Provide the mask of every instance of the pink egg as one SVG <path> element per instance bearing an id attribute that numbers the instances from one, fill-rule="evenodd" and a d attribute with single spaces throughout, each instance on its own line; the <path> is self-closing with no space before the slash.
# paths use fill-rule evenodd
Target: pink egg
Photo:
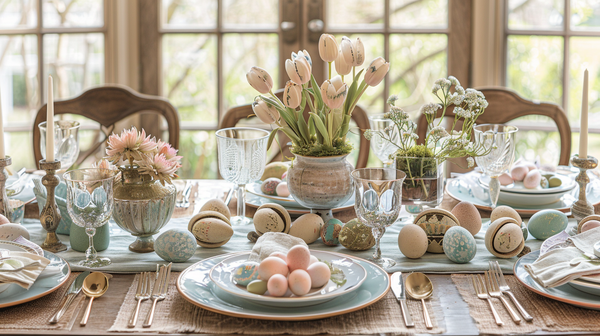
<path id="1" fill-rule="evenodd" d="M 281 259 L 277 257 L 266 257 L 260 264 L 258 269 L 260 280 L 268 281 L 273 275 L 278 274 L 282 275 L 284 277 L 288 275 L 288 268 L 286 262 Z"/>
<path id="2" fill-rule="evenodd" d="M 310 257 L 310 264 L 312 265 L 314 263 L 319 261 L 318 258 L 312 255 Z"/>
<path id="3" fill-rule="evenodd" d="M 529 169 L 525 166 L 516 166 L 511 169 L 511 173 L 510 174 L 513 180 L 516 181 L 523 181 L 526 175 L 529 171 Z"/>
<path id="4" fill-rule="evenodd" d="M 5 216 L 0 214 L 0 225 L 5 224 L 11 223 L 10 222 Z"/>
<path id="5" fill-rule="evenodd" d="M 270 277 L 267 283 L 267 287 L 268 291 L 271 296 L 279 297 L 283 296 L 287 292 L 288 286 L 288 282 L 287 278 L 283 275 L 279 274 L 275 274 L 271 277 Z"/>
<path id="6" fill-rule="evenodd" d="M 589 220 L 583 224 L 581 228 L 581 232 L 584 232 L 591 229 L 598 227 L 600 227 L 600 221 L 594 220 Z"/>
<path id="7" fill-rule="evenodd" d="M 538 169 L 530 171 L 526 174 L 526 175 L 523 181 L 524 188 L 533 189 L 537 188 L 540 184 L 541 178 L 542 177 Z"/>
<path id="8" fill-rule="evenodd" d="M 285 254 L 281 252 L 274 252 L 270 254 L 269 257 L 276 257 L 281 259 L 287 263 L 287 259 L 286 254 Z"/>
<path id="9" fill-rule="evenodd" d="M 289 287 L 293 294 L 300 296 L 306 295 L 310 291 L 311 285 L 311 278 L 307 272 L 307 271 L 301 269 L 297 269 L 290 274 L 288 278 L 288 283 Z"/>
<path id="10" fill-rule="evenodd" d="M 309 250 L 306 246 L 300 245 L 296 245 L 289 250 L 287 256 L 287 264 L 291 272 L 297 269 L 301 269 L 306 270 L 310 264 L 310 254 Z"/>
<path id="11" fill-rule="evenodd" d="M 281 179 L 283 181 L 287 181 L 287 174 L 288 172 L 287 171 L 283 173 Z"/>
<path id="12" fill-rule="evenodd" d="M 329 280 L 331 275 L 331 272 L 329 268 L 325 263 L 321 262 L 317 262 L 310 265 L 307 271 L 311 279 L 313 289 L 324 286 Z"/>
<path id="13" fill-rule="evenodd" d="M 276 192 L 277 196 L 284 197 L 288 197 L 290 194 L 290 192 L 288 188 L 287 182 L 282 182 L 276 186 Z"/>
<path id="14" fill-rule="evenodd" d="M 504 186 L 512 184 L 514 182 L 512 176 L 507 173 L 502 173 L 498 178 L 499 181 L 502 186 Z"/>
<path id="15" fill-rule="evenodd" d="M 526 167 L 530 170 L 528 171 L 531 171 L 535 169 L 538 169 L 536 165 L 531 163 L 526 163 L 525 166 Z"/>

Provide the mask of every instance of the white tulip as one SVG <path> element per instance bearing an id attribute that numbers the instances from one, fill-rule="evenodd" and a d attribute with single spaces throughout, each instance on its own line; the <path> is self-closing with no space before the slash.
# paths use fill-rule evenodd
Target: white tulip
<path id="1" fill-rule="evenodd" d="M 284 105 L 288 107 L 293 109 L 297 108 L 300 104 L 302 99 L 302 87 L 294 82 L 292 81 L 288 81 L 284 89 L 283 98 Z"/>
<path id="2" fill-rule="evenodd" d="M 258 96 L 253 103 L 252 108 L 256 116 L 263 122 L 269 124 L 275 123 L 280 119 L 280 115 L 275 106 L 271 105 L 267 103 Z"/>
<path id="3" fill-rule="evenodd" d="M 364 45 L 360 39 L 361 38 L 357 38 L 354 42 L 349 38 L 344 36 L 340 45 L 342 53 L 347 64 L 351 64 L 353 66 L 359 66 L 363 64 L 365 59 L 365 52 Z"/>
<path id="4" fill-rule="evenodd" d="M 292 59 L 286 59 L 285 66 L 286 72 L 292 81 L 297 84 L 300 85 L 304 84 L 310 81 L 312 68 L 309 62 L 310 56 L 307 52 L 308 58 L 304 56 L 304 52 L 300 52 L 297 54 L 292 54 Z M 299 56 L 302 55 L 302 57 Z"/>
<path id="5" fill-rule="evenodd" d="M 342 52 L 339 52 L 337 57 L 334 62 L 336 71 L 339 75 L 347 75 L 351 72 L 352 68 L 352 64 L 349 64 L 346 62 Z"/>
<path id="6" fill-rule="evenodd" d="M 347 86 L 342 80 L 339 75 L 329 80 L 324 81 L 320 88 L 322 97 L 324 102 L 330 109 L 334 109 L 338 108 L 342 106 L 345 100 L 347 93 Z"/>
<path id="7" fill-rule="evenodd" d="M 379 84 L 385 76 L 389 70 L 390 64 L 383 59 L 382 57 L 378 57 L 371 62 L 369 66 L 365 70 L 365 74 L 364 79 L 366 83 L 370 86 L 375 86 Z"/>
<path id="8" fill-rule="evenodd" d="M 263 94 L 269 93 L 273 86 L 273 81 L 271 77 L 268 72 L 264 69 L 256 66 L 254 66 L 247 72 L 246 76 L 248 83 L 259 92 Z"/>
<path id="9" fill-rule="evenodd" d="M 319 41 L 319 54 L 322 60 L 326 62 L 333 62 L 338 56 L 339 51 L 337 42 L 334 36 L 329 34 L 321 34 Z"/>

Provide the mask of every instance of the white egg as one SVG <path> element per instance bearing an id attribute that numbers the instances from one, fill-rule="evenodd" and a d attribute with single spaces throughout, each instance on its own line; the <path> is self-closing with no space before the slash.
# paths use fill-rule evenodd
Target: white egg
<path id="1" fill-rule="evenodd" d="M 307 271 L 311 279 L 312 285 L 313 288 L 317 288 L 325 285 L 329 281 L 331 274 L 329 267 L 325 263 L 321 262 L 317 262 L 310 265 Z"/>
<path id="2" fill-rule="evenodd" d="M 310 257 L 310 262 L 311 266 L 312 264 L 317 262 L 319 261 L 318 258 L 312 255 Z"/>
<path id="3" fill-rule="evenodd" d="M 276 192 L 277 196 L 283 197 L 287 197 L 291 194 L 290 193 L 287 182 L 282 182 L 276 186 Z"/>
<path id="4" fill-rule="evenodd" d="M 534 170 L 532 170 L 527 173 L 523 181 L 524 188 L 533 189 L 537 188 L 540 184 L 541 178 L 542 177 L 538 169 Z"/>
<path id="5" fill-rule="evenodd" d="M 266 257 L 260 264 L 258 270 L 260 279 L 266 281 L 270 279 L 274 274 L 279 274 L 285 277 L 289 272 L 287 264 L 281 259 L 277 257 Z"/>
<path id="6" fill-rule="evenodd" d="M 286 254 L 285 254 L 281 252 L 274 252 L 270 254 L 269 257 L 276 257 L 281 259 L 285 262 L 287 263 L 287 258 Z"/>
<path id="7" fill-rule="evenodd" d="M 0 214 L 0 225 L 5 224 L 6 224 L 10 223 L 10 219 L 9 221 L 5 216 Z"/>
<path id="8" fill-rule="evenodd" d="M 287 292 L 288 286 L 288 282 L 287 278 L 283 275 L 279 274 L 276 274 L 269 278 L 269 279 L 267 283 L 267 288 L 270 295 L 273 296 L 279 297 L 283 296 Z"/>
<path id="9" fill-rule="evenodd" d="M 514 182 L 513 179 L 510 174 L 506 173 L 502 173 L 498 178 L 499 181 L 502 186 L 504 186 L 512 184 Z"/>
<path id="10" fill-rule="evenodd" d="M 22 235 L 25 239 L 30 239 L 29 233 L 25 227 L 19 224 L 9 223 L 0 225 L 0 240 L 4 240 L 11 241 Z"/>
<path id="11" fill-rule="evenodd" d="M 311 285 L 311 278 L 307 272 L 307 271 L 301 269 L 297 269 L 290 274 L 288 278 L 288 285 L 293 294 L 300 296 L 306 295 L 310 291 Z"/>

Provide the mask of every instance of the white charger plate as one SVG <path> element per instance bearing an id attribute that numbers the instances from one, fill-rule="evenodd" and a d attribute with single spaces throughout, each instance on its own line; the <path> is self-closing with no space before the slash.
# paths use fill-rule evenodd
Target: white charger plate
<path id="1" fill-rule="evenodd" d="M 233 280 L 233 276 L 237 267 L 247 261 L 250 252 L 233 256 L 224 260 L 213 267 L 209 274 L 210 277 L 216 286 L 232 295 L 241 297 L 247 300 L 274 307 L 301 307 L 319 304 L 333 299 L 339 296 L 348 294 L 358 289 L 365 280 L 367 274 L 365 268 L 359 264 L 354 262 L 349 256 L 337 253 L 321 251 L 311 250 L 311 254 L 318 258 L 321 261 L 325 261 L 344 272 L 345 283 L 339 286 L 330 280 L 325 286 L 313 290 L 308 294 L 304 296 L 295 296 L 289 291 L 282 297 L 275 297 L 267 295 L 259 295 L 248 292 L 245 287 L 236 285 Z"/>
<path id="2" fill-rule="evenodd" d="M 251 207 L 256 208 L 268 203 L 278 203 L 270 198 L 265 197 L 254 194 L 249 192 L 246 196 L 246 204 Z M 304 214 L 311 213 L 311 209 L 305 208 L 296 203 L 295 206 L 288 204 L 281 204 L 291 215 L 300 215 Z M 332 209 L 332 213 L 335 213 L 351 209 L 353 209 L 354 205 L 354 196 L 352 196 L 347 202 L 339 207 Z"/>
<path id="3" fill-rule="evenodd" d="M 521 193 L 500 191 L 499 196 L 499 201 L 505 204 L 516 206 L 524 204 L 531 206 L 536 206 L 550 204 L 555 203 L 560 201 L 565 194 L 570 192 L 570 189 L 565 191 L 556 193 L 540 194 L 527 194 Z"/>
<path id="4" fill-rule="evenodd" d="M 209 274 L 211 269 L 218 263 L 225 259 L 238 254 L 227 254 L 205 259 L 189 267 L 181 273 L 177 281 L 177 288 L 180 294 L 191 303 L 204 309 L 229 316 L 268 320 L 297 321 L 320 319 L 352 312 L 359 310 L 372 304 L 383 298 L 389 290 L 390 286 L 389 276 L 382 268 L 366 260 L 354 257 L 350 258 L 365 268 L 367 275 L 365 282 L 355 291 L 347 295 L 341 296 L 327 302 L 313 306 L 288 308 L 284 307 L 271 307 L 246 300 L 230 294 L 222 290 L 211 281 Z"/>
<path id="5" fill-rule="evenodd" d="M 555 173 L 554 176 L 561 179 L 562 182 L 560 186 L 551 188 L 542 188 L 540 185 L 533 189 L 525 188 L 522 182 L 514 182 L 509 185 L 500 187 L 500 192 L 505 192 L 527 194 L 540 194 L 561 193 L 565 193 L 575 188 L 576 184 L 574 180 L 569 176 L 562 174 Z M 486 187 L 490 186 L 489 185 L 490 177 L 482 174 L 479 179 L 479 182 Z"/>

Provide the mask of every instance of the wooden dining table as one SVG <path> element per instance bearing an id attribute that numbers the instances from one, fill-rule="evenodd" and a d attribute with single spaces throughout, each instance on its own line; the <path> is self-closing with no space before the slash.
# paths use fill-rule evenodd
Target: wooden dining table
<path id="1" fill-rule="evenodd" d="M 84 335 L 91 334 L 114 334 L 108 332 L 116 318 L 126 294 L 134 279 L 135 274 L 120 274 L 113 274 L 110 283 L 110 290 L 100 299 L 94 301 L 94 309 L 87 326 L 81 326 L 76 322 L 71 330 L 54 331 L 50 330 L 39 331 L 23 330 L 16 329 L 12 330 L 3 330 L 0 323 L 0 333 L 21 334 L 58 334 L 73 335 L 80 334 Z M 430 277 L 436 289 L 434 296 L 438 296 L 441 307 L 434 318 L 442 319 L 447 335 L 476 335 L 480 333 L 473 319 L 469 317 L 469 307 L 460 294 L 449 274 L 431 274 Z M 198 190 L 209 188 L 218 190 L 218 194 L 224 198 L 231 186 L 223 180 L 191 180 L 198 185 Z M 334 216 L 344 222 L 355 217 L 353 208 L 336 214 Z M 451 209 L 458 201 L 445 194 L 441 207 L 445 209 Z M 199 192 L 192 203 L 195 208 L 192 212 L 196 213 L 205 200 Z M 247 205 L 246 215 L 251 217 L 256 209 Z M 235 214 L 236 202 L 235 197 L 229 205 L 233 215 Z M 30 209 L 27 216 L 35 216 L 36 212 Z M 489 217 L 489 213 L 482 212 L 483 217 Z M 537 334 L 548 334 L 538 330 Z M 2 319 L 2 309 L 0 309 L 0 320 Z M 142 335 L 156 333 L 135 333 Z M 396 318 L 402 319 L 401 315 Z M 79 316 L 84 312 L 80 311 Z"/>

